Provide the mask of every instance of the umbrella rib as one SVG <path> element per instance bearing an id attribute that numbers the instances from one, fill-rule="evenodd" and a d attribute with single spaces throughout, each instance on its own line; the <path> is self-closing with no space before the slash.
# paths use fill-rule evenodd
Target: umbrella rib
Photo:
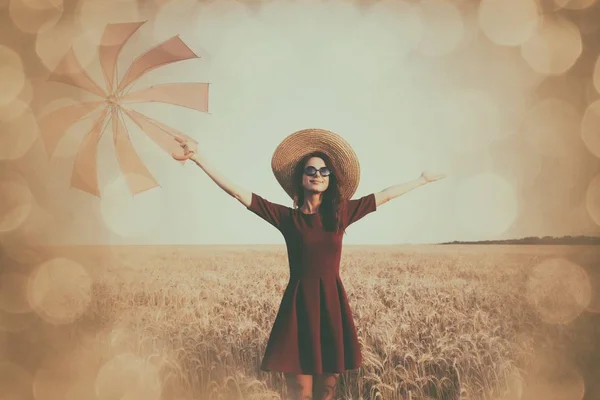
<path id="1" fill-rule="evenodd" d="M 128 136 L 129 140 L 133 143 L 131 132 L 127 129 L 125 117 L 125 109 L 122 107 L 118 107 L 118 117 L 121 121 L 124 132 L 123 133 Z M 154 187 L 162 187 L 158 181 L 154 177 L 148 169 L 148 173 L 152 178 L 154 182 L 157 186 Z M 148 187 L 148 188 L 136 192 L 136 194 L 143 193 L 149 190 L 153 189 L 153 187 Z M 140 157 L 140 161 L 142 164 L 147 170 L 147 166 L 142 162 Z M 132 146 L 132 149 L 135 153 L 135 150 Z M 138 155 L 136 151 L 136 154 L 139 158 L 139 153 Z M 129 119 L 133 120 L 130 116 Z M 141 131 L 141 127 L 140 128 Z"/>
<path id="2" fill-rule="evenodd" d="M 118 107 L 117 112 L 117 118 L 122 124 L 122 126 L 124 130 L 123 134 L 130 136 L 129 132 L 126 127 L 125 122 L 123 118 L 121 107 Z M 130 194 L 132 199 L 135 201 L 135 195 L 132 190 L 129 190 L 129 194 Z M 120 164 L 119 157 L 118 152 L 116 155 L 120 166 Z M 116 144 L 116 136 L 115 138 L 115 146 Z M 115 131 L 115 135 L 117 134 Z"/>
<path id="3" fill-rule="evenodd" d="M 114 94 L 115 84 L 118 84 L 118 60 L 123 48 L 131 38 L 147 21 L 132 23 L 110 23 L 106 25 L 103 33 L 99 50 L 100 62 L 106 85 L 109 90 L 110 94 Z M 126 26 L 131 28 L 127 31 L 121 31 L 120 28 Z M 110 52 L 107 54 L 103 50 Z M 103 56 L 109 56 L 105 59 Z M 104 42 L 106 38 L 107 43 Z"/>
<path id="4" fill-rule="evenodd" d="M 91 140 L 90 136 L 93 135 L 96 129 L 102 127 L 95 143 L 90 146 L 95 147 L 96 153 L 92 154 L 95 167 L 93 169 L 95 185 L 94 189 L 99 194 L 97 167 L 98 158 L 97 154 L 98 150 L 97 147 L 107 127 L 110 122 L 110 118 L 107 119 L 108 113 L 106 108 L 102 110 L 102 114 L 92 128 L 84 137 L 75 156 L 73 172 L 77 170 L 79 165 L 78 161 L 81 162 L 81 153 L 86 147 L 86 140 Z M 74 184 L 74 175 L 72 174 L 70 186 L 86 192 L 92 194 L 91 192 L 80 187 L 76 187 Z"/>
<path id="5" fill-rule="evenodd" d="M 154 51 L 175 38 L 179 38 L 181 42 L 190 52 L 195 57 L 174 60 L 159 64 L 145 70 L 137 77 L 131 81 L 124 87 L 119 90 L 118 94 L 120 97 L 127 94 L 132 87 L 144 74 L 150 70 L 156 69 L 174 63 L 188 60 L 194 58 L 198 58 L 198 56 L 182 39 L 181 41 L 180 35 L 175 35 L 161 43 L 147 50 L 135 58 L 131 64 L 128 70 L 125 74 L 124 78 L 126 78 L 133 65 L 140 59 L 148 54 L 153 51 Z M 123 82 L 119 82 L 119 86 L 120 84 Z"/>
<path id="6" fill-rule="evenodd" d="M 191 105 L 187 105 L 184 101 L 179 102 L 175 101 L 171 101 L 167 98 L 161 99 L 160 96 L 156 96 L 145 98 L 132 99 L 127 97 L 129 93 L 123 95 L 122 100 L 125 103 L 131 104 L 144 103 L 164 103 L 188 109 L 202 112 L 210 114 L 209 110 L 202 110 Z M 210 82 L 177 82 L 175 83 L 165 83 L 152 85 L 144 89 L 141 89 L 133 94 L 133 95 L 146 92 L 149 92 L 153 89 L 169 88 L 169 87 L 173 88 L 177 86 L 185 85 L 190 86 L 200 86 L 206 87 L 207 107 L 208 109 L 208 93 L 210 86 Z M 202 91 L 202 89 L 198 89 L 198 91 Z"/>
<path id="7" fill-rule="evenodd" d="M 144 114 L 138 112 L 134 110 L 130 110 L 126 107 L 122 107 L 125 113 L 129 118 L 131 120 L 135 123 L 142 132 L 144 131 L 142 126 L 129 114 L 129 111 L 131 111 L 138 114 L 142 117 L 146 119 L 146 121 L 154 126 L 159 129 L 166 134 L 167 134 L 172 137 L 174 137 L 174 135 L 164 129 L 159 125 L 154 122 L 154 120 Z"/>

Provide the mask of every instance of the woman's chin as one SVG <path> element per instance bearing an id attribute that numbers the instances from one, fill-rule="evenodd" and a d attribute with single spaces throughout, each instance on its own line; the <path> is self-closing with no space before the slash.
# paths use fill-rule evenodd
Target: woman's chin
<path id="1" fill-rule="evenodd" d="M 309 186 L 305 188 L 308 192 L 313 193 L 322 193 L 326 190 L 321 186 L 319 185 L 309 185 Z"/>

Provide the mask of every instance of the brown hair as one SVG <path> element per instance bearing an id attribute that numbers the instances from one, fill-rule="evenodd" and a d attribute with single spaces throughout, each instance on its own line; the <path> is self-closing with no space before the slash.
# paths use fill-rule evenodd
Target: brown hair
<path id="1" fill-rule="evenodd" d="M 329 176 L 329 186 L 323 194 L 320 212 L 324 228 L 328 231 L 340 232 L 344 230 L 344 224 L 343 217 L 345 212 L 346 202 L 341 196 L 339 189 L 337 177 L 339 172 L 331 162 L 329 157 L 325 153 L 319 152 L 312 152 L 304 157 L 295 167 L 293 173 L 293 177 L 295 185 L 294 208 L 298 208 L 302 206 L 304 202 L 304 188 L 302 184 L 302 179 L 306 162 L 313 157 L 318 157 L 322 159 L 331 172 Z"/>

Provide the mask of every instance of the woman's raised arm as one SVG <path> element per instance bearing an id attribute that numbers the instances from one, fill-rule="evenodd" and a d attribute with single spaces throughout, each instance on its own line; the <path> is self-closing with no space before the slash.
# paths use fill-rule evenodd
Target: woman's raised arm
<path id="1" fill-rule="evenodd" d="M 187 159 L 191 160 L 199 166 L 219 187 L 231 196 L 235 198 L 247 208 L 250 207 L 252 198 L 252 192 L 245 189 L 235 184 L 222 174 L 215 169 L 206 159 L 206 157 L 198 153 L 197 147 L 194 142 L 187 141 L 180 137 L 176 137 L 176 139 L 180 144 L 184 151 L 183 157 L 172 153 L 173 158 L 179 161 L 187 160 Z"/>

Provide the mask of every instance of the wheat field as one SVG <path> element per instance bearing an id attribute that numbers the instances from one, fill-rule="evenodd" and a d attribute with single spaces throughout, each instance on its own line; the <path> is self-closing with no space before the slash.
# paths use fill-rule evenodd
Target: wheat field
<path id="1" fill-rule="evenodd" d="M 86 273 L 76 275 L 73 268 L 64 268 L 61 276 L 57 271 L 52 291 L 48 287 L 51 278 L 36 278 L 36 290 L 43 291 L 29 313 L 21 312 L 20 319 L 32 314 L 28 325 L 3 316 L 5 334 L 2 344 L 12 376 L 29 377 L 0 383 L 0 389 L 10 386 L 38 400 L 89 400 L 288 399 L 282 374 L 261 372 L 258 368 L 288 277 L 287 257 L 284 246 L 219 246 L 93 247 L 54 248 L 55 265 L 71 260 Z M 600 252 L 597 246 L 414 246 L 346 246 L 342 257 L 341 274 L 356 321 L 364 359 L 363 368 L 343 374 L 336 391 L 339 399 L 587 400 L 600 398 L 598 358 L 600 354 L 598 340 L 598 263 Z M 30 276 L 28 302 L 32 304 Z"/>

